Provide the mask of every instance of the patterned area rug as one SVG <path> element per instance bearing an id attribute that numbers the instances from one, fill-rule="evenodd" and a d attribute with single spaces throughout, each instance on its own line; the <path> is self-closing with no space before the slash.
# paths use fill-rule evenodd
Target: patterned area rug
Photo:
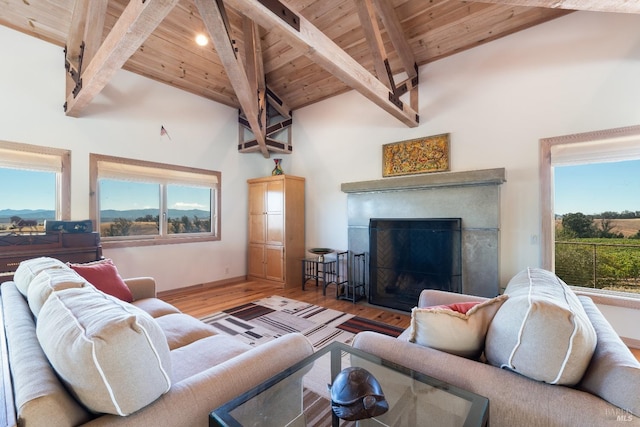
<path id="1" fill-rule="evenodd" d="M 349 345 L 356 333 L 363 331 L 376 331 L 396 338 L 404 329 L 350 314 L 279 296 L 272 296 L 200 318 L 221 332 L 232 336 L 254 346 L 270 341 L 288 333 L 301 332 L 312 342 L 316 350 L 323 347 L 333 341 L 339 341 Z"/>

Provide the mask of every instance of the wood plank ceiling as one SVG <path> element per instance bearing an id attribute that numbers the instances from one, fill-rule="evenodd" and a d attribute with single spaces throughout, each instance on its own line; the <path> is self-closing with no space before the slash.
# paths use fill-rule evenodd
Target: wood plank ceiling
<path id="1" fill-rule="evenodd" d="M 270 152 L 291 152 L 291 140 L 277 140 L 271 137 L 290 125 L 292 111 L 349 90 L 356 90 L 408 126 L 418 126 L 417 67 L 578 10 L 640 14 L 640 3 L 623 0 L 484 0 L 480 2 L 453 0 L 130 0 L 0 0 L 0 24 L 66 48 L 68 74 L 66 112 L 69 116 L 81 116 L 83 110 L 106 85 L 117 70 L 122 68 L 240 110 L 241 135 L 238 148 L 243 152 L 260 151 L 267 158 Z M 202 48 L 193 41 L 197 33 L 208 34 L 213 42 Z"/>

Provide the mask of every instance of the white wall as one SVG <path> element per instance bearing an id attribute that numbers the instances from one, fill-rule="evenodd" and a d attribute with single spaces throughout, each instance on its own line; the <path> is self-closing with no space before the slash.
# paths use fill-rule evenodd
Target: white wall
<path id="1" fill-rule="evenodd" d="M 307 246 L 347 248 L 347 220 L 346 195 L 340 192 L 340 183 L 381 179 L 381 146 L 386 143 L 443 133 L 451 133 L 451 171 L 505 167 L 507 180 L 501 189 L 501 286 L 505 285 L 511 276 L 527 266 L 539 266 L 541 261 L 539 244 L 540 222 L 538 163 L 539 139 L 547 137 L 640 124 L 640 16 L 578 12 L 425 66 L 420 67 L 420 127 L 408 128 L 357 93 L 351 92 L 296 111 L 294 117 L 294 152 L 289 172 L 307 177 Z"/>
<path id="2" fill-rule="evenodd" d="M 306 177 L 306 246 L 347 248 L 346 195 L 340 191 L 340 183 L 381 178 L 381 144 L 442 133 L 451 133 L 451 167 L 453 171 L 506 167 L 508 180 L 502 187 L 501 285 L 522 268 L 540 265 L 539 240 L 540 227 L 538 173 L 538 146 L 539 138 L 640 124 L 640 83 L 640 16 L 578 12 L 420 68 L 420 127 L 408 128 L 354 91 L 295 111 L 293 132 L 294 154 L 282 157 L 284 172 Z M 269 175 L 274 163 L 258 154 L 237 154 L 237 111 L 124 71 L 119 72 L 80 119 L 68 118 L 63 114 L 64 90 L 63 49 L 0 26 L 0 140 L 72 149 L 72 219 L 88 218 L 88 154 L 93 152 L 218 170 L 222 171 L 222 242 L 106 250 L 105 255 L 113 258 L 124 275 L 153 275 L 162 291 L 246 274 L 246 178 Z M 166 127 L 173 141 L 164 141 L 158 136 L 161 124 Z"/>
<path id="3" fill-rule="evenodd" d="M 257 155 L 242 155 L 237 152 L 237 110 L 204 99 L 125 71 L 120 71 L 88 108 L 81 118 L 66 117 L 62 107 L 65 99 L 64 49 L 0 26 L 0 140 L 70 149 L 72 153 L 71 219 L 86 219 L 89 215 L 89 153 L 97 153 L 222 171 L 222 241 L 216 242 L 104 250 L 105 256 L 113 258 L 123 276 L 151 275 L 156 278 L 160 291 L 246 275 L 246 217 L 247 201 L 246 178 L 269 174 L 274 162 Z M 168 130 L 171 140 L 159 137 L 161 125 Z"/>

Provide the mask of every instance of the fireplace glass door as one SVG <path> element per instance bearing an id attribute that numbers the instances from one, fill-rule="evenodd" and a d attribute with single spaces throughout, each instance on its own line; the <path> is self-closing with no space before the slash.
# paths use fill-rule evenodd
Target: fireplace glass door
<path id="1" fill-rule="evenodd" d="M 420 293 L 423 289 L 435 289 L 461 293 L 461 218 L 411 219 L 372 219 L 369 226 L 370 262 L 369 276 L 370 278 L 369 303 L 409 312 L 417 304 Z"/>

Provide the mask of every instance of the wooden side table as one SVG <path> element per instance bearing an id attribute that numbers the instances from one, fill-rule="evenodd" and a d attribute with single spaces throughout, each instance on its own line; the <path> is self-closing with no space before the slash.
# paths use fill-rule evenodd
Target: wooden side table
<path id="1" fill-rule="evenodd" d="M 323 295 L 326 295 L 326 287 L 331 284 L 336 282 L 336 260 L 324 258 L 321 262 L 317 256 L 313 258 L 306 258 L 302 259 L 302 290 L 305 290 L 305 285 L 308 280 L 315 279 L 316 288 L 321 280 L 323 283 Z"/>

